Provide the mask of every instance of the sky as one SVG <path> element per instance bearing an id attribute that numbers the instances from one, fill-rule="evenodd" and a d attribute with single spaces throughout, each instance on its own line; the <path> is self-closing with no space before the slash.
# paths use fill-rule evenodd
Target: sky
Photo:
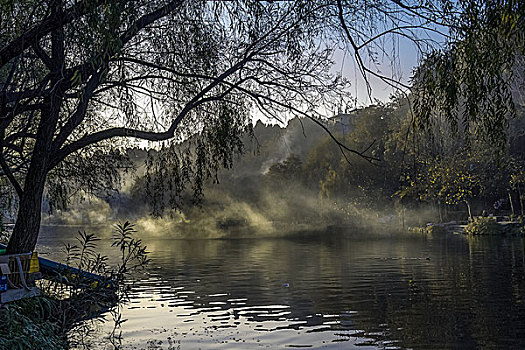
<path id="1" fill-rule="evenodd" d="M 368 79 L 372 89 L 372 101 L 368 94 L 366 85 L 363 77 L 357 68 L 353 54 L 347 51 L 338 50 L 334 52 L 333 59 L 335 63 L 333 69 L 333 73 L 337 73 L 349 80 L 351 84 L 350 91 L 352 97 L 356 100 L 354 105 L 350 108 L 360 108 L 368 106 L 372 104 L 376 104 L 378 100 L 382 102 L 387 102 L 396 89 L 382 81 L 378 78 L 370 75 Z M 395 55 L 394 59 L 381 54 L 377 58 L 379 64 L 372 64 L 365 54 L 361 55 L 368 68 L 380 74 L 388 77 L 397 79 L 403 84 L 410 85 L 410 80 L 413 71 L 417 66 L 421 59 L 421 55 L 412 42 L 405 38 L 397 37 L 395 43 L 395 51 L 392 46 L 384 48 L 391 56 Z M 275 120 L 269 120 L 255 111 L 253 119 L 255 124 L 259 119 L 266 124 L 283 124 Z M 333 116 L 334 111 L 327 111 L 321 114 L 325 114 L 328 118 Z M 440 39 L 435 36 L 431 39 L 437 40 Z"/>
<path id="2" fill-rule="evenodd" d="M 409 43 L 403 42 L 400 46 L 400 50 L 399 57 L 393 66 L 390 58 L 384 57 L 380 65 L 368 65 L 369 68 L 388 77 L 397 76 L 402 83 L 408 84 L 413 70 L 418 65 L 418 55 L 416 50 Z M 366 85 L 363 77 L 357 68 L 353 57 L 347 54 L 343 60 L 343 56 L 340 52 L 336 57 L 336 66 L 342 67 L 343 76 L 347 77 L 352 83 L 351 91 L 352 95 L 357 101 L 356 107 L 363 107 L 375 103 L 375 101 L 371 101 L 367 91 Z M 383 102 L 388 101 L 391 94 L 395 92 L 395 89 L 374 76 L 368 77 L 372 90 L 372 100 L 378 99 Z"/>
<path id="3" fill-rule="evenodd" d="M 353 35 L 357 45 L 362 44 L 363 40 L 367 40 L 371 37 L 378 35 L 374 41 L 368 43 L 359 53 L 367 68 L 384 76 L 395 79 L 405 85 L 410 85 L 410 79 L 414 70 L 423 59 L 422 55 L 434 49 L 442 49 L 445 45 L 449 34 L 449 29 L 438 24 L 429 23 L 424 16 L 420 18 L 414 13 L 410 13 L 398 20 L 385 21 L 384 25 L 373 29 L 368 33 L 360 34 L 358 28 Z M 347 49 L 346 54 L 342 51 L 336 52 L 334 56 L 336 71 L 342 71 L 342 75 L 352 82 L 351 93 L 357 102 L 356 107 L 362 107 L 374 104 L 376 99 L 385 103 L 396 89 L 375 77 L 369 75 L 368 79 L 372 89 L 372 99 L 370 99 L 364 79 L 356 65 L 352 50 Z M 374 63 L 370 60 L 366 52 L 368 48 L 375 52 Z M 416 39 L 418 47 L 410 38 Z M 403 28 L 403 26 L 416 26 L 409 28 Z M 379 35 L 382 31 L 384 35 Z"/>
<path id="4" fill-rule="evenodd" d="M 377 78 L 373 76 L 368 77 L 372 90 L 372 101 L 370 100 L 364 79 L 356 66 L 354 56 L 347 52 L 346 55 L 341 51 L 337 51 L 334 56 L 335 64 L 334 70 L 338 71 L 342 71 L 342 75 L 351 81 L 352 85 L 351 90 L 352 95 L 357 101 L 356 107 L 364 107 L 375 103 L 376 99 L 383 102 L 387 102 L 396 89 Z M 368 68 L 378 73 L 391 78 L 395 78 L 405 85 L 410 85 L 410 79 L 414 70 L 422 59 L 421 54 L 412 43 L 408 39 L 397 37 L 395 44 L 395 52 L 389 55 L 397 56 L 393 59 L 384 55 L 378 55 L 377 59 L 379 63 L 378 65 L 371 63 L 364 53 L 362 57 Z M 384 50 L 393 52 L 392 46 Z M 432 39 L 437 40 L 440 39 L 434 35 Z"/>

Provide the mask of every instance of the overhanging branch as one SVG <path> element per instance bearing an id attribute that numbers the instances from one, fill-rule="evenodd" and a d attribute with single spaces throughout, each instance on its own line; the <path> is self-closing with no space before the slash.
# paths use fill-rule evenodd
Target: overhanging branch
<path id="1" fill-rule="evenodd" d="M 53 31 L 81 17 L 86 13 L 87 6 L 88 2 L 90 8 L 97 7 L 105 1 L 98 0 L 90 1 L 85 0 L 76 3 L 72 6 L 64 11 L 63 16 L 57 16 L 51 15 L 44 19 L 44 20 L 10 42 L 0 50 L 0 67 L 2 67 L 14 58 L 21 54 L 24 50 L 38 42 L 39 40 Z"/>
<path id="2" fill-rule="evenodd" d="M 22 187 L 14 176 L 8 165 L 5 160 L 4 156 L 0 154 L 0 165 L 4 173 L 7 177 L 20 199 L 21 196 L 22 198 L 23 192 Z"/>

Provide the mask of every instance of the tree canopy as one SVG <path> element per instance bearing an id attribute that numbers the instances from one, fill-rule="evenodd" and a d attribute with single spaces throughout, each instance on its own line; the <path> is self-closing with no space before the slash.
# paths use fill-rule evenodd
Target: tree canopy
<path id="1" fill-rule="evenodd" d="M 334 51 L 350 52 L 364 77 L 376 76 L 385 82 L 402 88 L 407 86 L 373 68 L 380 55 L 388 55 L 389 38 L 402 37 L 410 39 L 422 55 L 438 45 L 437 35 L 450 45 L 428 57 L 415 79 L 417 95 L 415 107 L 421 125 L 429 125 L 429 115 L 442 106 L 453 115 L 464 108 L 449 107 L 465 99 L 465 121 L 479 118 L 491 131 L 504 124 L 503 114 L 512 109 L 505 88 L 509 69 L 516 66 L 512 49 L 521 47 L 523 18 L 519 16 L 522 6 L 520 2 L 380 1 L 325 0 L 321 1 L 264 1 L 102 0 L 11 0 L 2 2 L 0 16 L 0 156 L 1 175 L 9 182 L 17 198 L 18 219 L 8 248 L 11 252 L 33 250 L 38 234 L 42 197 L 48 183 L 48 193 L 64 198 L 77 186 L 94 189 L 95 172 L 81 169 L 106 169 L 100 178 L 108 186 L 115 186 L 119 179 L 114 166 L 129 167 L 118 151 L 129 139 L 161 143 L 165 148 L 198 132 L 204 136 L 184 154 L 174 151 L 164 159 L 164 174 L 175 182 L 170 186 L 177 192 L 185 183 L 192 182 L 198 196 L 203 179 L 212 177 L 220 166 L 229 167 L 234 154 L 243 150 L 239 135 L 249 128 L 253 116 L 280 120 L 288 115 L 305 116 L 315 121 L 349 101 L 349 82 L 334 69 Z M 503 41 L 501 60 L 489 65 L 474 57 L 483 56 L 501 37 Z M 375 159 L 331 137 L 341 152 L 357 154 L 369 160 Z M 445 84 L 448 73 L 435 60 L 453 63 L 454 83 Z M 462 88 L 475 85 L 479 70 L 484 68 L 489 74 L 477 90 Z M 493 102 L 483 104 L 486 118 L 479 117 L 481 109 L 470 104 L 485 97 Z M 64 179 L 72 176 L 80 180 L 73 186 L 66 186 Z M 447 103 L 429 103 L 443 95 Z"/>
<path id="2" fill-rule="evenodd" d="M 523 104 L 523 60 L 525 52 L 525 17 L 523 1 L 510 1 L 462 1 L 451 3 L 445 13 L 453 13 L 445 25 L 451 30 L 445 47 L 430 52 L 415 72 L 412 89 L 416 122 L 419 127 L 428 129 L 433 127 L 436 118 L 444 118 L 454 130 L 464 132 L 468 139 L 479 138 L 493 141 L 501 150 L 507 146 L 506 132 L 510 120 L 516 116 L 516 107 Z"/>

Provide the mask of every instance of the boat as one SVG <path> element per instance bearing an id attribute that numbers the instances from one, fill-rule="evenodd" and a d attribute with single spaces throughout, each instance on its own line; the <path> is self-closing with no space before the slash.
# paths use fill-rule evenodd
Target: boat
<path id="1" fill-rule="evenodd" d="M 18 254 L 5 254 L 5 249 L 1 249 L 3 254 L 0 255 L 0 307 L 10 302 L 18 300 L 23 298 L 37 296 L 40 294 L 40 290 L 36 285 L 36 281 L 43 277 L 38 267 L 39 263 L 37 254 L 33 252 Z"/>
<path id="2" fill-rule="evenodd" d="M 40 294 L 40 290 L 35 284 L 36 280 L 43 278 L 48 279 L 72 286 L 77 287 L 97 287 L 101 282 L 106 289 L 116 289 L 116 282 L 103 276 L 89 272 L 44 258 L 38 256 L 37 252 L 32 252 L 20 254 L 12 254 L 6 255 L 6 246 L 0 243 L 0 305 L 17 300 L 22 298 L 36 296 Z"/>

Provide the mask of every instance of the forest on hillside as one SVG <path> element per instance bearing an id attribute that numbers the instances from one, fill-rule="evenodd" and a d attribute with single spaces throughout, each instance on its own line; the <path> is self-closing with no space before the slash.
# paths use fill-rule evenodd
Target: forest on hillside
<path id="1" fill-rule="evenodd" d="M 126 219 L 136 220 L 143 230 L 152 234 L 170 233 L 177 236 L 216 237 L 257 234 L 277 235 L 284 231 L 303 231 L 323 229 L 328 226 L 347 225 L 368 226 L 388 224 L 402 225 L 402 220 L 411 225 L 450 220 L 465 220 L 470 216 L 485 214 L 523 214 L 525 183 L 525 119 L 520 109 L 509 125 L 504 147 L 494 144 L 490 138 L 470 138 L 459 129 L 454 130 L 444 119 L 427 129 L 414 128 L 410 106 L 406 98 L 395 96 L 387 103 L 374 105 L 326 119 L 323 123 L 327 130 L 307 119 L 297 118 L 290 120 L 286 126 L 266 125 L 259 121 L 239 140 L 238 153 L 231 162 L 202 178 L 202 186 L 182 187 L 173 181 L 197 170 L 184 164 L 185 155 L 195 157 L 195 144 L 199 142 L 198 135 L 182 143 L 153 150 L 128 149 L 124 152 L 101 155 L 103 162 L 111 161 L 120 164 L 116 171 L 101 175 L 113 186 L 95 187 L 91 181 L 83 182 L 81 175 L 76 182 L 50 181 L 43 222 L 49 224 L 97 224 Z M 367 156 L 343 153 L 333 138 Z"/>

